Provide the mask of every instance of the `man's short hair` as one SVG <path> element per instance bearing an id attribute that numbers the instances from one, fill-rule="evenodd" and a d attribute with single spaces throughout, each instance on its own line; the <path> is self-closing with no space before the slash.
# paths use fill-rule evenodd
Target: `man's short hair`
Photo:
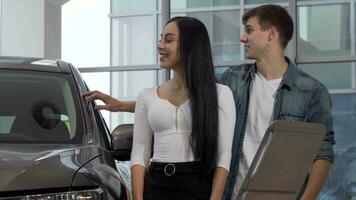
<path id="1" fill-rule="evenodd" d="M 253 9 L 248 11 L 244 14 L 242 19 L 244 25 L 246 25 L 247 21 L 252 17 L 257 17 L 258 20 L 262 30 L 265 30 L 271 27 L 271 26 L 275 26 L 278 32 L 279 32 L 280 40 L 282 47 L 285 48 L 291 39 L 293 35 L 293 22 L 290 16 L 286 10 L 282 7 L 278 5 L 274 5 L 270 4 L 269 5 L 265 5 L 259 6 Z"/>

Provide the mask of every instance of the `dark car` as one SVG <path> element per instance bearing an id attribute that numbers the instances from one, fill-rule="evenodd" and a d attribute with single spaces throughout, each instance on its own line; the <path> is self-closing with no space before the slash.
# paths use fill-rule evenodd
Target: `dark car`
<path id="1" fill-rule="evenodd" d="M 129 192 L 122 178 L 119 174 L 116 162 L 120 160 L 128 160 L 130 152 L 131 139 L 117 131 L 110 133 L 101 114 L 94 107 L 94 103 L 87 103 L 81 95 L 88 90 L 77 69 L 70 64 L 62 61 L 55 61 L 34 59 L 12 58 L 0 58 L 0 200 L 20 200 L 24 199 L 35 200 L 45 199 L 52 200 L 93 199 L 97 200 L 112 199 L 129 199 Z"/>

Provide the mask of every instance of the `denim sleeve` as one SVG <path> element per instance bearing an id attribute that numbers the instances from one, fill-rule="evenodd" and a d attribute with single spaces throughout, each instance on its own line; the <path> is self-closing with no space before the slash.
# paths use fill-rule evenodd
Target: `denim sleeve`
<path id="1" fill-rule="evenodd" d="M 225 85 L 230 85 L 232 72 L 230 71 L 232 71 L 232 67 L 229 67 L 222 75 L 220 79 L 217 80 L 218 83 Z"/>
<path id="2" fill-rule="evenodd" d="M 234 96 L 234 97 L 235 103 L 237 99 L 236 97 L 236 93 L 238 90 L 238 77 L 234 67 L 230 67 L 230 68 L 226 70 L 218 81 L 221 84 L 228 86 L 231 90 Z"/>
<path id="3" fill-rule="evenodd" d="M 326 128 L 326 134 L 324 139 L 319 150 L 316 160 L 320 159 L 327 160 L 333 163 L 334 155 L 333 146 L 335 143 L 333 127 L 333 123 L 331 111 L 331 99 L 330 95 L 328 91 L 324 86 L 320 84 L 316 88 L 313 93 L 312 101 L 309 105 L 308 114 L 308 122 L 319 123 L 324 124 Z"/>

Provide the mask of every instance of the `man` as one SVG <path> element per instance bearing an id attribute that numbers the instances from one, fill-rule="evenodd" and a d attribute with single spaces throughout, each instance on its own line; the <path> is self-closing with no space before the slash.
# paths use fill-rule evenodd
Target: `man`
<path id="1" fill-rule="evenodd" d="M 327 176 L 333 157 L 333 144 L 335 143 L 333 134 L 330 96 L 326 88 L 319 82 L 300 70 L 284 55 L 284 51 L 293 34 L 293 22 L 285 9 L 276 5 L 263 5 L 250 10 L 242 16 L 245 29 L 240 41 L 245 44 L 246 58 L 253 59 L 257 62 L 228 69 L 222 76 L 221 83 L 229 86 L 233 92 L 236 105 L 237 120 L 236 122 L 229 176 L 224 195 L 225 199 L 235 199 L 263 137 L 266 130 L 272 121 L 282 119 L 297 121 L 320 123 L 324 124 L 328 130 L 326 135 L 311 169 L 306 187 L 300 199 L 307 200 L 316 198 Z"/>
<path id="2" fill-rule="evenodd" d="M 303 200 L 310 200 L 316 198 L 327 176 L 330 166 L 333 161 L 333 153 L 334 135 L 332 126 L 331 105 L 330 95 L 325 87 L 315 79 L 300 70 L 284 55 L 284 51 L 293 34 L 293 22 L 285 9 L 276 5 L 263 5 L 248 11 L 243 17 L 243 23 L 245 27 L 245 31 L 241 38 L 241 42 L 245 44 L 246 55 L 250 59 L 254 59 L 256 63 L 229 68 L 222 76 L 221 83 L 229 86 L 233 92 L 236 106 L 237 113 L 230 171 L 224 194 L 224 199 L 235 199 L 249 168 L 266 130 L 272 121 L 280 119 L 319 123 L 325 124 L 327 131 L 326 135 L 311 169 L 306 187 L 299 198 Z M 135 102 L 122 102 L 100 92 L 95 91 L 85 94 L 87 100 L 102 99 L 105 104 L 96 109 L 104 109 L 112 111 L 125 111 L 134 112 Z"/>

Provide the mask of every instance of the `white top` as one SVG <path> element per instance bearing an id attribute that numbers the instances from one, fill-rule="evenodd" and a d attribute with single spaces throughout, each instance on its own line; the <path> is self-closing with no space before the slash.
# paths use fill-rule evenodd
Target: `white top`
<path id="1" fill-rule="evenodd" d="M 143 90 L 139 95 L 136 102 L 134 131 L 133 136 L 133 144 L 131 156 L 131 165 L 141 165 L 148 168 L 151 155 L 152 137 L 154 135 L 153 157 L 151 161 L 158 162 L 187 162 L 194 161 L 193 151 L 190 146 L 189 139 L 192 127 L 192 120 L 189 99 L 178 107 L 175 106 L 168 101 L 160 98 L 157 93 L 157 85 L 156 87 Z M 217 84 L 218 102 L 219 107 L 218 111 L 219 115 L 218 143 L 217 154 L 217 165 L 229 171 L 231 155 L 231 151 L 235 122 L 235 106 L 231 90 L 226 86 Z"/>
<path id="2" fill-rule="evenodd" d="M 267 81 L 258 71 L 252 83 L 250 94 L 250 98 L 248 112 L 245 135 L 243 140 L 242 153 L 239 164 L 237 179 L 234 190 L 233 194 L 232 199 L 235 199 L 241 187 L 243 181 L 247 174 L 248 170 L 259 147 L 266 130 L 272 121 L 272 117 L 276 92 L 282 79 L 282 78 Z"/>

